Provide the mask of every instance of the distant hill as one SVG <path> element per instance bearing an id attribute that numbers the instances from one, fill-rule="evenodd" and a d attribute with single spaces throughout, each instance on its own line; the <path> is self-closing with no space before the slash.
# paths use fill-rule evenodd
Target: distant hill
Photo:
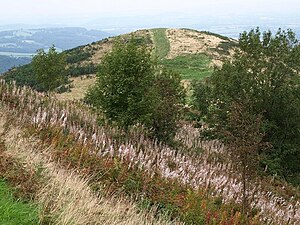
<path id="1" fill-rule="evenodd" d="M 0 31 L 0 73 L 2 73 L 14 66 L 23 65 L 29 63 L 33 54 L 40 48 L 47 49 L 53 45 L 55 45 L 57 49 L 61 51 L 69 49 L 76 47 L 80 45 L 84 45 L 92 42 L 100 40 L 109 36 L 110 34 L 102 31 L 96 30 L 88 30 L 84 28 L 72 27 L 67 27 L 65 28 L 58 28 L 36 29 L 24 29 L 4 31 Z"/>
<path id="2" fill-rule="evenodd" d="M 76 46 L 83 45 L 105 38 L 109 36 L 109 34 L 105 32 L 97 30 L 88 30 L 84 28 L 74 27 L 67 27 L 65 28 L 56 28 L 34 29 L 25 29 L 5 31 L 0 31 L 0 52 L 27 53 L 35 53 L 37 49 L 43 48 L 46 49 L 50 47 L 54 44 L 58 49 L 65 50 L 76 47 Z"/>
<path id="3" fill-rule="evenodd" d="M 148 29 L 135 31 L 135 32 L 114 37 L 105 38 L 100 41 L 93 42 L 89 44 L 80 46 L 63 52 L 66 56 L 68 67 L 68 72 L 71 77 L 75 77 L 92 74 L 96 74 L 97 68 L 105 54 L 111 51 L 114 41 L 118 38 L 121 40 L 126 41 L 133 37 L 135 38 L 137 44 L 145 43 L 152 51 L 153 58 L 157 58 L 159 64 L 176 71 L 181 74 L 183 80 L 201 79 L 211 75 L 214 66 L 220 66 L 224 60 L 232 55 L 237 44 L 236 40 L 213 33 L 188 29 L 177 29 L 159 28 L 157 29 Z M 32 74 L 31 66 L 28 65 L 11 70 L 3 75 L 10 80 L 16 80 L 18 84 L 35 85 L 31 78 Z"/>
<path id="4" fill-rule="evenodd" d="M 0 74 L 5 72 L 14 67 L 27 64 L 31 62 L 31 58 L 27 57 L 16 57 L 6 56 L 0 55 Z"/>

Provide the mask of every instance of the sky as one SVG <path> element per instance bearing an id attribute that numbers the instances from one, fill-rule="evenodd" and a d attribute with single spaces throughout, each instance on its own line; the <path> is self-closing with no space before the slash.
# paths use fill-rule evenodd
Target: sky
<path id="1" fill-rule="evenodd" d="M 189 15 L 218 16 L 225 16 L 248 15 L 254 14 L 267 15 L 295 14 L 300 11 L 300 0 L 253 0 L 249 1 L 235 0 L 0 0 L 1 8 L 0 25 L 12 23 L 29 23 L 33 24 L 46 23 L 79 23 L 85 23 L 95 18 L 104 17 L 115 17 L 128 16 L 132 17 L 139 16 L 156 16 L 164 14 L 169 14 L 181 16 Z"/>

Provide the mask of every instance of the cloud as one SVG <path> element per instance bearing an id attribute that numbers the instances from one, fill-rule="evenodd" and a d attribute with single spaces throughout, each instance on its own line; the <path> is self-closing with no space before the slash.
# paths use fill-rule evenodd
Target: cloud
<path id="1" fill-rule="evenodd" d="M 7 21 L 21 22 L 32 21 L 52 21 L 64 18 L 64 20 L 83 17 L 108 16 L 112 17 L 117 16 L 155 15 L 165 13 L 177 13 L 179 17 L 189 14 L 208 15 L 228 15 L 264 12 L 275 13 L 279 13 L 283 11 L 290 12 L 300 11 L 300 2 L 297 0 L 254 0 L 250 1 L 230 0 L 172 0 L 174 1 L 166 0 L 94 0 L 12 0 L 0 0 L 1 8 L 1 18 L 0 22 Z"/>

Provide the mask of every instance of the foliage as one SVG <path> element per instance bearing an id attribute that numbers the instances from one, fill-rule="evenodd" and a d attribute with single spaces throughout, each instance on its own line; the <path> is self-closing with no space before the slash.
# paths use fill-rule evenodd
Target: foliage
<path id="1" fill-rule="evenodd" d="M 6 81 L 11 82 L 15 81 L 17 85 L 22 86 L 26 85 L 27 86 L 33 87 L 34 89 L 38 90 L 40 89 L 39 85 L 36 80 L 33 72 L 32 65 L 30 64 L 22 66 L 13 69 L 5 73 L 3 76 Z"/>
<path id="2" fill-rule="evenodd" d="M 228 116 L 228 123 L 226 127 L 219 127 L 219 132 L 223 134 L 225 138 L 226 142 L 228 146 L 228 153 L 232 160 L 236 162 L 237 169 L 241 170 L 242 184 L 243 182 L 242 195 L 243 193 L 242 210 L 243 214 L 247 215 L 250 211 L 248 197 L 249 189 L 248 185 L 251 180 L 257 175 L 258 161 L 258 151 L 268 146 L 263 143 L 264 133 L 262 130 L 262 115 L 254 115 L 251 111 L 248 102 L 232 102 Z"/>
<path id="3" fill-rule="evenodd" d="M 153 117 L 153 122 L 152 127 L 154 132 L 154 136 L 160 140 L 166 142 L 170 143 L 175 135 L 178 127 L 178 122 L 181 117 L 182 113 L 182 108 L 185 98 L 185 92 L 183 87 L 181 84 L 181 78 L 179 74 L 175 72 L 169 70 L 163 69 L 160 73 L 156 74 L 154 86 L 156 97 L 154 112 Z"/>
<path id="4" fill-rule="evenodd" d="M 141 204 L 147 204 L 141 207 L 148 208 L 152 207 L 157 208 L 156 214 L 165 214 L 173 219 L 179 218 L 188 225 L 216 224 L 227 221 L 236 221 L 236 223 L 230 222 L 227 224 L 238 224 L 242 222 L 240 218 L 236 217 L 241 214 L 228 209 L 237 208 L 237 204 L 224 204 L 219 202 L 219 198 L 209 197 L 204 193 L 200 191 L 195 191 L 184 185 L 176 181 L 171 182 L 158 174 L 151 176 L 144 170 L 140 170 L 137 166 L 130 166 L 130 159 L 125 159 L 121 162 L 119 158 L 103 157 L 99 157 L 95 155 L 90 155 L 89 151 L 89 147 L 76 142 L 72 135 L 65 135 L 55 128 L 46 129 L 38 132 L 34 127 L 30 126 L 28 128 L 29 135 L 36 135 L 41 139 L 44 144 L 53 146 L 51 154 L 54 159 L 61 162 L 63 166 L 76 169 L 93 175 L 93 179 L 89 181 L 95 191 L 102 188 L 102 184 L 106 187 L 105 191 L 110 195 L 116 192 L 123 192 L 132 198 L 139 199 L 142 195 Z M 255 219 L 249 218 L 249 222 L 252 221 L 252 224 L 259 224 Z"/>
<path id="5" fill-rule="evenodd" d="M 184 94 L 180 81 L 180 77 L 178 74 L 158 68 L 151 58 L 151 54 L 145 45 L 137 46 L 133 38 L 126 44 L 118 42 L 114 46 L 112 52 L 105 56 L 100 67 L 97 77 L 97 83 L 87 94 L 86 100 L 104 113 L 109 120 L 126 129 L 130 126 L 140 123 L 153 131 L 152 134 L 162 141 L 170 140 L 175 134 L 178 120 L 180 116 L 180 112 L 181 104 Z"/>
<path id="6" fill-rule="evenodd" d="M 64 85 L 68 83 L 68 79 L 66 75 L 66 66 L 65 55 L 57 53 L 54 46 L 50 48 L 48 54 L 42 49 L 38 51 L 37 55 L 33 57 L 32 62 L 32 66 L 36 81 L 39 85 L 39 91 L 53 91 L 60 86 Z"/>
<path id="7" fill-rule="evenodd" d="M 96 67 L 93 63 L 89 63 L 89 64 L 81 66 L 77 65 L 70 65 L 68 69 L 68 74 L 72 77 L 77 77 L 81 75 L 94 74 L 97 72 L 97 65 Z"/>
<path id="8" fill-rule="evenodd" d="M 192 104 L 194 108 L 200 112 L 202 116 L 204 116 L 208 114 L 210 102 L 211 100 L 211 89 L 208 85 L 207 80 L 203 80 L 199 81 L 193 81 L 192 86 Z"/>
<path id="9" fill-rule="evenodd" d="M 87 101 L 103 111 L 107 118 L 115 122 L 120 126 L 125 127 L 138 123 L 149 124 L 150 122 L 151 110 L 153 107 L 153 91 L 151 87 L 154 81 L 154 66 L 150 58 L 150 52 L 144 47 L 138 47 L 132 42 L 125 44 L 119 42 L 114 45 L 112 52 L 106 55 L 102 61 L 97 78 L 96 86 L 89 91 L 87 95 Z"/>
<path id="10" fill-rule="evenodd" d="M 39 218 L 39 210 L 37 206 L 32 204 L 33 197 L 37 191 L 38 187 L 38 178 L 33 175 L 32 171 L 29 172 L 24 169 L 24 165 L 13 159 L 11 155 L 6 154 L 6 148 L 5 143 L 0 139 L 0 205 L 0 224 L 8 224 L 12 225 L 25 224 L 38 224 Z M 10 120 L 5 122 L 10 123 Z"/>
<path id="11" fill-rule="evenodd" d="M 261 126 L 265 133 L 264 142 L 269 142 L 273 147 L 266 152 L 260 151 L 261 159 L 261 164 L 272 174 L 276 174 L 284 177 L 291 182 L 299 176 L 300 166 L 300 152 L 299 148 L 300 140 L 300 79 L 299 75 L 300 63 L 300 47 L 294 33 L 290 31 L 278 31 L 274 37 L 270 31 L 262 33 L 258 29 L 242 33 L 239 40 L 239 49 L 235 54 L 232 62 L 226 62 L 221 69 L 215 71 L 209 82 L 212 89 L 212 103 L 209 107 L 209 111 L 208 115 L 211 128 L 217 132 L 219 127 L 228 129 L 229 116 L 232 111 L 231 104 L 233 102 L 240 104 L 244 102 L 249 102 L 247 113 L 251 113 L 255 116 L 262 115 L 262 122 Z"/>
<path id="12" fill-rule="evenodd" d="M 80 62 L 91 58 L 92 54 L 93 53 L 84 51 L 82 47 L 79 47 L 74 49 L 66 51 L 66 62 L 69 64 L 73 64 L 78 63 Z"/>
<path id="13" fill-rule="evenodd" d="M 136 127 L 131 127 L 126 133 L 122 130 L 107 126 L 98 126 L 95 114 L 90 111 L 85 105 L 74 102 L 63 103 L 37 93 L 26 87 L 22 88 L 6 84 L 1 79 L 0 86 L 0 105 L 11 112 L 13 117 L 8 124 L 13 127 L 17 125 L 28 131 L 29 138 L 36 134 L 40 138 L 44 148 L 51 146 L 49 150 L 52 158 L 68 169 L 73 168 L 82 172 L 92 179 L 89 183 L 97 192 L 99 183 L 104 184 L 104 193 L 127 193 L 134 196 L 149 199 L 152 204 L 158 203 L 166 211 L 174 213 L 174 218 L 179 216 L 184 219 L 186 214 L 191 224 L 197 224 L 199 218 L 203 215 L 207 224 L 243 224 L 241 210 L 236 204 L 241 201 L 241 185 L 239 172 L 232 167 L 228 160 L 214 159 L 213 155 L 219 155 L 227 157 L 224 147 L 219 141 L 199 141 L 199 132 L 189 126 L 179 133 L 184 146 L 182 150 L 176 150 L 145 137 L 144 133 Z M 267 180 L 268 182 L 252 183 L 250 191 L 252 209 L 257 207 L 258 215 L 252 214 L 248 219 L 250 224 L 259 224 L 259 220 L 266 220 L 276 223 L 296 223 L 299 219 L 299 214 L 294 213 L 299 209 L 298 196 L 299 191 L 292 189 L 280 180 L 273 184 Z M 204 150 L 201 155 L 190 154 L 187 149 L 200 147 Z M 208 196 L 210 194 L 223 196 L 215 199 Z M 136 193 L 129 193 L 131 186 L 135 188 Z M 209 183 L 211 190 L 204 187 Z M 202 208 L 195 211 L 194 206 Z M 287 216 L 282 218 L 282 212 Z"/>

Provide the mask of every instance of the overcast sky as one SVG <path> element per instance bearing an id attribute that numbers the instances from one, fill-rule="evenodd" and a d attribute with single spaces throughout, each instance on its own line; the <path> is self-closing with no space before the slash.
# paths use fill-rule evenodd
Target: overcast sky
<path id="1" fill-rule="evenodd" d="M 60 21 L 63 23 L 75 22 L 84 21 L 98 17 L 138 16 L 145 15 L 157 15 L 166 13 L 181 16 L 189 14 L 208 15 L 212 15 L 216 16 L 221 15 L 225 16 L 257 14 L 279 15 L 285 13 L 300 13 L 300 0 L 210 0 L 0 0 L 1 6 L 0 26 L 11 23 L 52 23 Z"/>

